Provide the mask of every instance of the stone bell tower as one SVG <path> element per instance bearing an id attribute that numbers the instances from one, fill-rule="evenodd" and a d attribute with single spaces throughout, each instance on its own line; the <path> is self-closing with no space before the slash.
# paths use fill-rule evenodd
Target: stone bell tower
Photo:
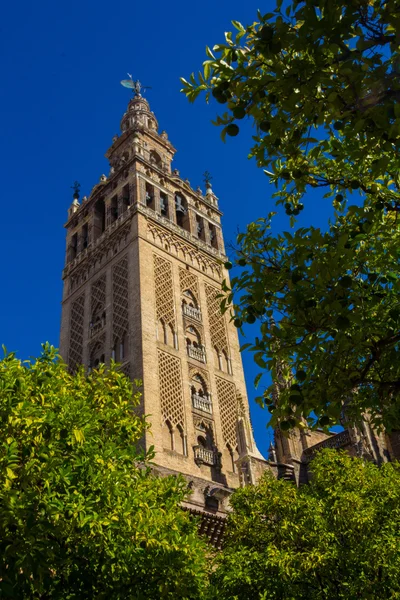
<path id="1" fill-rule="evenodd" d="M 175 151 L 165 132 L 159 133 L 156 118 L 137 85 L 121 123 L 121 134 L 115 137 L 106 155 L 111 169 L 79 204 L 77 192 L 68 213 L 66 266 L 63 272 L 64 288 L 60 347 L 62 355 L 72 370 L 82 363 L 89 370 L 115 359 L 127 375 L 143 381 L 142 410 L 151 420 L 151 429 L 146 435 L 145 446 L 155 446 L 157 470 L 161 473 L 182 473 L 194 490 L 187 507 L 217 516 L 224 514 L 231 489 L 255 480 L 267 465 L 257 450 L 249 423 L 248 403 L 236 328 L 219 311 L 221 281 L 229 277 L 223 266 L 225 260 L 220 211 L 217 198 L 207 181 L 205 195 L 200 189 L 194 190 L 171 165 Z"/>

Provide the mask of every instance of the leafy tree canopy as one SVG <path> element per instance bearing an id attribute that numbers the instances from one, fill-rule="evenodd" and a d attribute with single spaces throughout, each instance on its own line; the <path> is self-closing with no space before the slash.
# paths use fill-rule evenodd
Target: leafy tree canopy
<path id="1" fill-rule="evenodd" d="M 0 364 L 0 592 L 1 598 L 58 598 L 62 599 L 107 598 L 113 599 L 202 598 L 206 580 L 206 565 L 203 544 L 197 536 L 196 526 L 179 506 L 187 494 L 185 482 L 178 478 L 157 478 L 151 475 L 148 465 L 153 453 L 146 454 L 137 446 L 149 424 L 135 412 L 141 394 L 133 390 L 131 382 L 112 365 L 109 369 L 101 368 L 86 376 L 83 370 L 74 375 L 70 374 L 52 346 L 46 345 L 40 359 L 24 364 L 12 354 L 7 354 Z"/>
<path id="2" fill-rule="evenodd" d="M 234 263 L 246 269 L 223 286 L 227 296 L 221 307 L 226 310 L 235 298 L 235 325 L 258 322 L 261 335 L 248 345 L 261 369 L 269 369 L 282 388 L 279 406 L 273 406 L 273 385 L 257 400 L 273 413 L 272 425 L 281 422 L 283 429 L 302 425 L 305 417 L 310 426 L 328 426 L 338 422 L 344 405 L 350 418 L 359 419 L 367 409 L 376 425 L 399 427 L 400 378 L 399 363 L 399 256 L 400 88 L 400 1 L 354 0 L 346 3 L 338 0 L 292 0 L 282 9 L 282 0 L 277 0 L 275 11 L 258 15 L 258 21 L 246 28 L 234 20 L 236 34 L 226 33 L 225 43 L 208 50 L 203 73 L 183 81 L 183 91 L 192 102 L 202 91 L 226 107 L 226 112 L 218 117 L 215 124 L 223 126 L 222 136 L 239 134 L 241 120 L 247 116 L 256 128 L 251 155 L 278 189 L 274 195 L 278 205 L 283 204 L 293 226 L 304 204 L 308 188 L 321 187 L 332 200 L 336 217 L 325 233 L 313 227 L 274 237 L 270 231 L 272 215 L 249 225 L 245 233 L 239 234 Z M 351 194 L 356 194 L 356 205 L 348 205 Z"/>
<path id="3" fill-rule="evenodd" d="M 301 425 L 304 417 L 310 426 L 324 427 L 338 423 L 345 406 L 347 419 L 356 421 L 362 413 L 368 412 L 377 428 L 382 424 L 388 429 L 400 427 L 400 284 L 398 273 L 400 238 L 400 227 L 394 228 L 392 214 L 372 217 L 372 212 L 354 206 L 324 233 L 315 228 L 301 228 L 294 232 L 271 236 L 269 219 L 262 219 L 249 225 L 245 234 L 238 236 L 241 244 L 236 261 L 245 267 L 238 276 L 232 278 L 231 288 L 224 282 L 224 288 L 231 298 L 233 291 L 239 300 L 235 306 L 235 324 L 260 322 L 260 336 L 241 348 L 253 351 L 255 363 L 263 370 L 270 369 L 273 381 L 280 383 L 279 403 L 275 403 L 275 384 L 271 384 L 257 400 L 263 406 L 268 406 L 272 416 L 271 425 L 281 422 L 282 429 Z M 223 310 L 228 305 L 224 299 Z"/>
<path id="4" fill-rule="evenodd" d="M 398 0 L 352 0 L 345 2 L 338 0 L 294 0 L 282 11 L 282 0 L 277 0 L 276 11 L 266 14 L 258 13 L 259 21 L 247 27 L 233 20 L 237 34 L 225 33 L 225 43 L 207 49 L 207 59 L 197 81 L 193 74 L 188 82 L 182 78 L 183 90 L 192 102 L 203 90 L 227 107 L 227 111 L 217 118 L 216 124 L 223 126 L 222 136 L 239 134 L 241 119 L 249 115 L 257 128 L 251 153 L 273 182 L 280 185 L 276 195 L 280 203 L 287 204 L 287 212 L 296 215 L 302 208 L 301 201 L 308 186 L 327 188 L 339 205 L 355 190 L 364 191 L 367 202 L 398 211 L 400 205 L 399 182 L 400 102 L 400 4 Z"/>
<path id="5" fill-rule="evenodd" d="M 379 468 L 374 465 L 333 450 L 324 450 L 310 463 L 313 476 L 310 484 L 297 488 L 292 483 L 275 479 L 267 473 L 258 484 L 237 490 L 231 500 L 234 512 L 229 516 L 227 542 L 220 556 L 212 579 L 219 598 L 228 600 L 274 600 L 343 599 L 386 600 L 400 597 L 400 472 L 398 466 L 388 463 Z"/>

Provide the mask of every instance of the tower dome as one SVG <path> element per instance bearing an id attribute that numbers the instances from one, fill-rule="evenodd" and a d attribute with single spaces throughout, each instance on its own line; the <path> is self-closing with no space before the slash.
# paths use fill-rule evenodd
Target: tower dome
<path id="1" fill-rule="evenodd" d="M 158 128 L 158 123 L 153 112 L 151 110 L 148 102 L 140 93 L 136 93 L 129 103 L 127 110 L 123 116 L 121 122 L 121 130 L 123 133 L 129 130 L 136 129 L 145 129 L 157 132 Z"/>

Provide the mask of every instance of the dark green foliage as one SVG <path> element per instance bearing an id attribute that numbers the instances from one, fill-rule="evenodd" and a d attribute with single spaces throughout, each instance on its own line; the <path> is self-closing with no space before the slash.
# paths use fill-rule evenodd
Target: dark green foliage
<path id="1" fill-rule="evenodd" d="M 271 230 L 272 214 L 251 224 L 238 237 L 237 265 L 246 260 L 246 269 L 223 286 L 227 295 L 223 308 L 235 299 L 233 319 L 247 321 L 250 296 L 257 315 L 261 315 L 259 336 L 246 347 L 253 351 L 256 364 L 287 385 L 271 422 L 274 426 L 281 419 L 299 424 L 304 416 L 310 426 L 338 422 L 344 405 L 350 418 L 359 419 L 366 410 L 370 411 L 376 424 L 383 423 L 387 428 L 400 427 L 400 324 L 399 309 L 400 185 L 400 98 L 399 61 L 400 0 L 379 1 L 295 0 L 284 4 L 279 0 L 266 15 L 258 10 L 257 21 L 246 27 L 234 20 L 235 33 L 225 33 L 225 42 L 206 50 L 207 59 L 197 82 L 193 74 L 182 89 L 190 101 L 223 85 L 229 92 L 225 110 L 214 123 L 222 128 L 222 138 L 235 123 L 237 106 L 243 107 L 256 133 L 250 154 L 275 186 L 276 205 L 283 205 L 292 227 L 306 204 L 309 188 L 322 188 L 337 212 L 325 233 L 313 227 L 273 237 Z M 295 402 L 288 389 L 294 373 L 303 367 L 307 375 L 302 382 L 302 403 Z M 268 387 L 260 401 L 270 406 L 272 386 Z M 353 194 L 357 205 L 347 206 Z"/>

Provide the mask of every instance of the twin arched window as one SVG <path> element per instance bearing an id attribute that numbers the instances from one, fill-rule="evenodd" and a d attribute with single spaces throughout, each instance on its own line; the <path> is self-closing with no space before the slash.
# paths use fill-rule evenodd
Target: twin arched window
<path id="1" fill-rule="evenodd" d="M 163 448 L 167 450 L 174 451 L 185 456 L 187 455 L 187 450 L 186 437 L 184 433 L 183 427 L 179 424 L 174 428 L 169 420 L 167 420 L 163 423 L 162 428 Z"/>

